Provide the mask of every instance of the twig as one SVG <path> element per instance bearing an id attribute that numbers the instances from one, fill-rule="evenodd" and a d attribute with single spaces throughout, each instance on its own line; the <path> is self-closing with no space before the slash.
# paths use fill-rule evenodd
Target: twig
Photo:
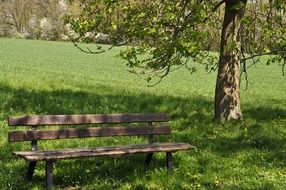
<path id="1" fill-rule="evenodd" d="M 115 47 L 123 46 L 124 45 L 128 44 L 129 41 L 126 41 L 119 44 L 115 44 L 110 46 L 110 47 L 106 49 L 102 49 L 98 51 L 94 51 L 92 50 L 88 47 L 85 48 L 88 50 L 86 50 L 81 47 L 74 41 L 72 41 L 75 47 L 79 49 L 81 51 L 85 53 L 94 54 L 98 54 L 103 53 L 107 51 L 111 50 Z"/>
<path id="2" fill-rule="evenodd" d="M 167 66 L 165 73 L 161 76 L 160 76 L 158 81 L 157 82 L 153 84 L 147 85 L 149 87 L 153 87 L 160 83 L 163 79 L 164 78 L 168 75 L 170 71 L 170 67 L 172 66 L 168 65 Z"/>
<path id="3" fill-rule="evenodd" d="M 212 9 L 212 12 L 209 14 L 208 15 L 203 21 L 205 23 L 211 16 L 213 12 L 214 12 L 222 5 L 227 1 L 225 0 L 223 0 L 221 1 L 215 5 Z"/>
<path id="4" fill-rule="evenodd" d="M 93 54 L 97 54 L 101 53 L 106 52 L 106 50 L 94 51 L 91 50 L 87 47 L 86 49 L 88 50 L 86 50 L 81 47 L 74 41 L 73 42 L 74 46 L 80 50 L 81 51 L 85 53 Z"/>
<path id="5" fill-rule="evenodd" d="M 286 48 L 284 51 L 283 47 L 284 49 L 286 46 L 286 45 L 285 45 L 281 47 L 281 49 L 277 49 L 269 52 L 256 54 L 246 58 L 245 58 L 240 61 L 244 61 L 255 58 L 256 57 L 267 55 L 269 55 L 280 52 L 286 52 Z"/>
<path id="6" fill-rule="evenodd" d="M 284 59 L 284 62 L 282 66 L 282 76 L 285 76 L 285 72 L 286 60 L 286 56 Z"/>
<path id="7" fill-rule="evenodd" d="M 282 23 L 277 22 L 277 21 L 275 18 L 271 17 L 268 15 L 264 14 L 260 12 L 252 11 L 254 10 L 244 9 L 247 11 L 256 14 L 254 15 L 258 15 L 268 18 L 266 19 L 271 19 L 271 20 L 276 22 L 277 23 L 278 23 L 282 26 L 284 26 L 284 24 Z"/>
<path id="8" fill-rule="evenodd" d="M 242 61 L 243 66 L 241 74 L 241 76 L 244 72 L 245 76 L 245 81 L 246 83 L 245 92 L 248 88 L 249 81 L 248 78 L 248 74 L 246 64 L 245 55 L 243 50 L 241 50 L 243 59 L 241 59 L 245 61 Z"/>
<path id="9" fill-rule="evenodd" d="M 174 71 L 178 70 L 184 66 L 186 66 L 190 59 L 190 57 L 189 57 L 184 61 L 186 62 L 182 64 L 176 68 L 172 70 L 170 70 L 170 72 L 174 72 Z"/>

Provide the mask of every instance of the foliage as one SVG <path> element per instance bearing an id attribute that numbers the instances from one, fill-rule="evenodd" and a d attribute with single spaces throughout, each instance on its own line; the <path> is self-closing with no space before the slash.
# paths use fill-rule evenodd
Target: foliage
<path id="1" fill-rule="evenodd" d="M 252 56 L 247 57 L 242 60 L 257 58 L 257 60 L 253 60 L 254 63 L 259 61 L 259 56 L 262 54 L 276 55 L 278 56 L 273 56 L 268 59 L 267 64 L 278 62 L 283 63 L 284 66 L 286 62 L 286 14 L 285 16 L 286 8 L 286 2 L 277 0 L 273 1 L 273 0 L 268 2 L 262 1 L 258 7 L 256 3 L 250 3 L 246 10 L 245 16 L 243 20 L 243 30 L 242 34 L 243 52 L 248 53 Z"/>
<path id="2" fill-rule="evenodd" d="M 80 17 L 73 20 L 70 19 L 73 29 L 80 34 L 79 38 L 74 40 L 80 40 L 86 42 L 93 40 L 86 36 L 86 32 L 101 32 L 111 35 L 112 41 L 115 46 L 126 44 L 136 44 L 136 46 L 130 46 L 125 50 L 120 52 L 120 56 L 127 61 L 127 65 L 132 68 L 139 68 L 139 73 L 144 73 L 151 69 L 151 73 L 162 78 L 170 72 L 172 65 L 176 69 L 184 65 L 188 68 L 187 62 L 191 58 L 199 61 L 206 57 L 207 53 L 201 50 L 205 50 L 204 42 L 208 40 L 208 31 L 202 31 L 202 25 L 211 7 L 212 3 L 201 1 L 199 3 L 196 1 L 183 1 L 179 0 L 173 1 L 109 1 L 97 0 L 95 1 L 88 1 Z M 194 70 L 192 66 L 188 70 Z"/>
<path id="3" fill-rule="evenodd" d="M 85 1 L 85 6 L 79 18 L 68 17 L 68 21 L 72 24 L 72 28 L 81 35 L 74 41 L 90 42 L 94 40 L 86 33 L 104 33 L 109 34 L 114 46 L 126 44 L 132 44 L 137 46 L 130 46 L 119 54 L 121 58 L 127 61 L 127 65 L 131 68 L 135 68 L 137 73 L 142 74 L 147 74 L 148 81 L 155 76 L 163 78 L 171 71 L 179 68 L 185 65 L 190 71 L 195 71 L 195 66 L 187 66 L 188 60 L 205 64 L 207 69 L 215 69 L 218 62 L 216 58 L 206 53 L 210 50 L 219 51 L 218 45 L 220 41 L 220 30 L 222 23 L 223 16 L 221 7 L 225 1 L 195 1 L 182 0 L 168 1 L 141 1 L 127 0 L 123 1 L 113 0 L 96 0 L 92 1 Z M 245 54 L 241 57 L 242 63 L 246 60 L 266 54 L 274 54 L 280 56 L 274 58 L 273 62 L 285 60 L 286 37 L 285 9 L 285 1 L 277 0 L 271 2 L 259 1 L 250 1 L 245 11 L 245 16 L 242 21 L 243 25 L 240 36 L 242 37 L 242 52 Z M 95 53 L 104 52 L 104 50 L 99 46 Z"/>
<path id="4" fill-rule="evenodd" d="M 280 76 L 281 68 L 275 64 L 265 66 L 266 58 L 254 67 L 249 68 L 249 77 L 251 88 L 247 91 L 242 91 L 243 105 L 244 112 L 247 119 L 242 123 L 233 123 L 222 125 L 212 122 L 212 101 L 214 81 L 215 77 L 214 73 L 206 74 L 203 66 L 199 66 L 198 71 L 191 75 L 185 70 L 178 70 L 167 77 L 160 85 L 151 88 L 145 87 L 145 81 L 128 73 L 125 68 L 113 55 L 118 54 L 121 48 L 114 48 L 110 52 L 96 56 L 89 56 L 78 51 L 69 43 L 4 39 L 0 39 L 1 48 L 0 53 L 0 165 L 0 189 L 44 189 L 44 163 L 40 163 L 36 170 L 35 179 L 31 182 L 26 182 L 21 178 L 25 175 L 26 163 L 23 159 L 16 159 L 10 152 L 16 150 L 26 150 L 30 148 L 30 143 L 7 143 L 8 128 L 6 120 L 8 116 L 32 114 L 112 113 L 137 112 L 165 112 L 171 114 L 173 119 L 171 123 L 173 135 L 166 137 L 158 137 L 158 140 L 168 140 L 191 143 L 197 147 L 195 151 L 176 153 L 174 157 L 175 171 L 168 174 L 164 168 L 165 160 L 164 154 L 157 154 L 148 171 L 143 170 L 144 155 L 121 158 L 102 158 L 56 162 L 54 167 L 56 189 L 189 189 L 266 189 L 283 190 L 286 186 L 285 182 L 286 172 L 285 146 L 286 98 L 285 90 L 286 86 L 285 79 Z M 40 148 L 55 148 L 84 146 L 91 147 L 116 143 L 136 143 L 144 141 L 138 138 L 107 138 L 64 141 L 60 140 L 55 142 L 49 141 L 39 143 Z M 93 44 L 88 48 L 96 48 Z"/>

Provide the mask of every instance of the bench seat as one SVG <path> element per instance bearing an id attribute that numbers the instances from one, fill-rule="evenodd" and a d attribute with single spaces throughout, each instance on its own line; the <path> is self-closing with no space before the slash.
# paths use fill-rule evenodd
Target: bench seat
<path id="1" fill-rule="evenodd" d="M 52 150 L 28 151 L 20 151 L 12 152 L 16 155 L 25 159 L 29 161 L 54 161 L 58 160 L 78 158 L 85 157 L 89 157 L 112 156 L 120 156 L 124 155 L 133 154 L 160 152 L 174 152 L 182 150 L 187 150 L 193 148 L 191 145 L 183 143 L 173 143 L 164 143 L 142 144 L 133 145 L 117 146 L 110 146 L 93 148 L 79 149 L 74 149 Z"/>
<path id="2" fill-rule="evenodd" d="M 46 187 L 50 190 L 53 188 L 53 166 L 54 162 L 67 159 L 74 159 L 96 157 L 118 157 L 126 155 L 139 154 L 145 154 L 144 168 L 148 168 L 154 153 L 161 152 L 166 152 L 166 166 L 168 170 L 172 170 L 173 166 L 173 160 L 172 153 L 179 151 L 188 150 L 194 147 L 186 143 L 166 142 L 155 142 L 155 136 L 160 135 L 171 135 L 171 127 L 165 122 L 169 122 L 171 118 L 168 114 L 160 113 L 129 113 L 125 114 L 86 114 L 64 115 L 43 115 L 25 116 L 9 117 L 8 122 L 8 126 L 30 126 L 30 129 L 14 130 L 8 132 L 8 142 L 18 142 L 31 141 L 31 151 L 14 151 L 13 154 L 28 161 L 28 167 L 26 175 L 26 180 L 31 181 L 37 164 L 40 160 L 46 162 Z M 66 139 L 98 138 L 107 137 L 117 138 L 121 136 L 125 136 L 148 137 L 148 143 L 144 144 L 108 145 L 94 148 L 86 147 L 50 150 L 39 150 L 38 146 L 38 142 L 46 140 Z"/>

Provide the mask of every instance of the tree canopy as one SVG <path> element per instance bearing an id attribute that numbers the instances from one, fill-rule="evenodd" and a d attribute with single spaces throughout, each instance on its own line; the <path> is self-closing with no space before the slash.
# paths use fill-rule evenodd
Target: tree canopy
<path id="1" fill-rule="evenodd" d="M 89 42 L 93 41 L 96 34 L 101 33 L 109 35 L 113 46 L 128 45 L 126 49 L 121 51 L 120 56 L 127 61 L 127 66 L 134 69 L 134 72 L 146 75 L 148 82 L 155 77 L 160 81 L 170 72 L 184 66 L 193 73 L 196 69 L 195 63 L 205 64 L 207 70 L 214 70 L 218 68 L 218 73 L 215 98 L 215 118 L 222 121 L 234 119 L 242 119 L 240 107 L 240 90 L 241 72 L 247 77 L 247 60 L 252 60 L 252 64 L 257 63 L 261 55 L 268 55 L 268 64 L 276 62 L 282 63 L 283 75 L 286 62 L 286 4 L 284 0 L 253 0 L 249 1 L 245 0 L 178 0 L 170 1 L 160 0 L 156 1 L 146 0 L 142 1 L 130 0 L 95 0 L 91 1 L 84 1 L 83 10 L 78 18 L 68 17 L 72 27 L 79 35 L 73 41 Z M 80 47 L 82 51 L 93 53 L 101 53 L 107 50 L 99 45 L 97 50 L 84 49 Z M 220 51 L 220 57 L 216 56 L 209 51 Z"/>
<path id="2" fill-rule="evenodd" d="M 196 67 L 188 65 L 188 60 L 192 59 L 196 62 L 205 63 L 208 69 L 216 68 L 217 62 L 214 56 L 209 57 L 209 50 L 215 51 L 219 51 L 220 33 L 222 27 L 223 13 L 223 5 L 225 1 L 184 0 L 164 1 L 141 1 L 127 0 L 123 1 L 117 0 L 95 0 L 86 2 L 80 17 L 72 20 L 73 29 L 80 34 L 76 40 L 90 42 L 97 33 L 102 33 L 109 34 L 112 40 L 112 44 L 116 46 L 118 45 L 131 44 L 137 46 L 130 46 L 126 50 L 121 52 L 120 56 L 127 61 L 128 65 L 133 68 L 138 68 L 140 73 L 151 73 L 147 71 L 152 71 L 152 76 L 164 77 L 172 70 L 184 65 L 191 70 L 194 71 Z M 285 12 L 285 2 L 276 0 L 274 1 L 253 1 L 248 2 L 242 22 L 242 29 L 240 30 L 242 42 L 243 61 L 251 58 L 265 54 L 279 54 L 280 56 L 275 58 L 282 60 L 285 56 L 285 35 L 286 31 Z M 100 46 L 98 52 L 104 51 Z"/>

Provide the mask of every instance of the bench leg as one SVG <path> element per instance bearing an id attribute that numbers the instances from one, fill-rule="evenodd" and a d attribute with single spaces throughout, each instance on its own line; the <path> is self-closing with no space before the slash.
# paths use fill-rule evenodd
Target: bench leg
<path id="1" fill-rule="evenodd" d="M 144 167 L 146 170 L 149 165 L 152 159 L 153 155 L 153 153 L 148 153 L 146 156 L 144 164 Z"/>
<path id="2" fill-rule="evenodd" d="M 26 180 L 31 181 L 33 176 L 34 172 L 37 162 L 35 161 L 31 161 L 30 163 L 29 161 L 28 169 L 26 175 Z"/>
<path id="3" fill-rule="evenodd" d="M 53 185 L 53 162 L 51 161 L 46 161 L 46 186 L 48 190 L 51 190 Z"/>
<path id="4" fill-rule="evenodd" d="M 173 163 L 172 152 L 166 152 L 166 166 L 168 170 L 172 170 L 173 168 Z"/>

